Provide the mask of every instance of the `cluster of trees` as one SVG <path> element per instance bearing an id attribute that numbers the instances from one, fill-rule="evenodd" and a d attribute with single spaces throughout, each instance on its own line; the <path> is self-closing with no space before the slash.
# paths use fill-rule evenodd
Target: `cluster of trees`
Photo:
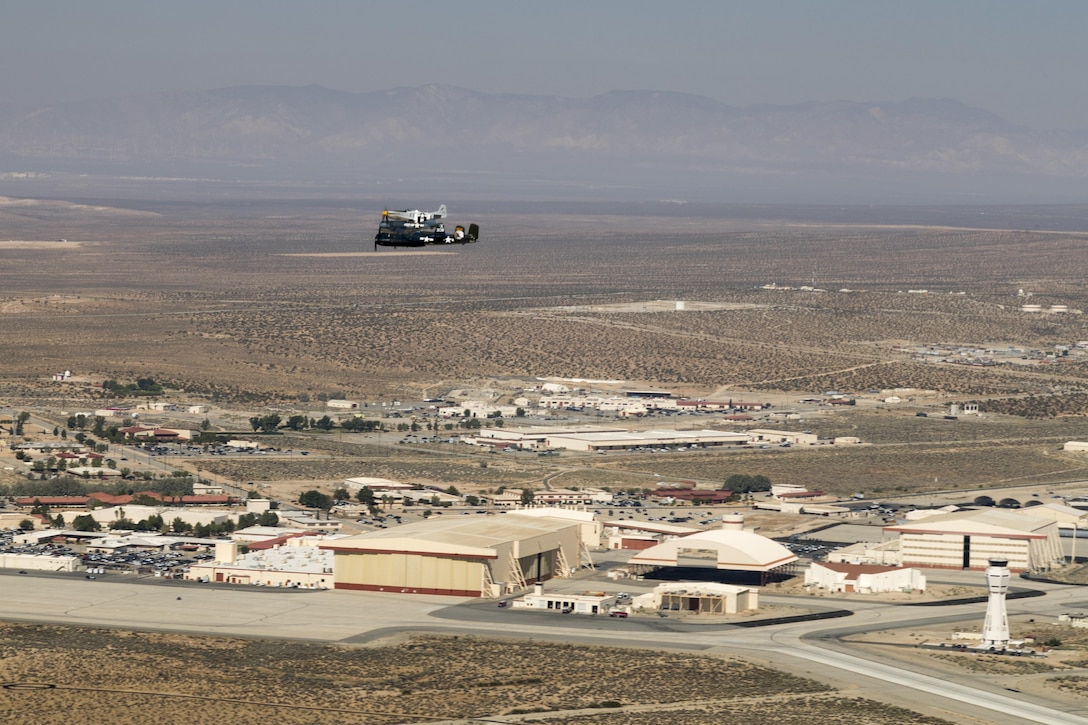
<path id="1" fill-rule="evenodd" d="M 256 525 L 273 526 L 279 523 L 278 515 L 271 510 L 258 515 L 250 513 L 241 515 L 236 523 L 230 520 L 220 523 L 202 524 L 190 524 L 176 516 L 168 527 L 162 516 L 153 515 L 136 523 L 125 517 L 122 508 L 120 517 L 109 524 L 110 528 L 116 530 L 127 530 L 157 532 L 188 533 L 200 538 L 226 534 L 238 529 Z M 72 528 L 78 531 L 100 531 L 102 527 L 91 515 L 85 514 L 74 517 Z M 59 514 L 52 520 L 54 526 L 64 527 L 64 517 Z"/>
<path id="2" fill-rule="evenodd" d="M 357 416 L 341 421 L 340 427 L 345 431 L 354 432 L 372 432 L 382 428 L 380 421 L 374 420 L 366 420 Z"/>
<path id="3" fill-rule="evenodd" d="M 138 378 L 135 383 L 124 384 L 112 379 L 103 382 L 103 389 L 117 396 L 124 396 L 133 395 L 140 396 L 161 395 L 163 391 L 162 386 L 151 378 Z"/>
<path id="4" fill-rule="evenodd" d="M 81 479 L 69 476 L 63 476 L 54 479 L 44 480 L 31 480 L 19 481 L 9 486 L 0 486 L 0 495 L 17 496 L 81 496 L 100 491 L 116 495 L 130 495 L 136 492 L 129 481 L 87 484 Z M 192 495 L 194 479 L 184 475 L 142 482 L 139 487 L 144 491 L 151 491 L 167 496 L 179 496 Z M 155 505 L 161 505 L 160 501 L 155 501 Z"/>
<path id="5" fill-rule="evenodd" d="M 310 418 L 304 415 L 293 415 L 288 418 L 284 426 L 290 430 L 299 431 L 306 430 L 311 428 L 328 431 L 335 427 L 334 421 L 327 415 L 319 419 Z"/>
<path id="6" fill-rule="evenodd" d="M 278 415 L 273 413 L 263 416 L 253 416 L 249 420 L 254 432 L 260 431 L 266 433 L 270 433 L 276 431 L 283 419 Z"/>
<path id="7" fill-rule="evenodd" d="M 331 509 L 334 503 L 333 497 L 313 489 L 303 492 L 299 497 L 299 504 L 305 507 L 319 509 L 327 511 Z"/>
<path id="8" fill-rule="evenodd" d="M 721 490 L 728 490 L 735 493 L 747 493 L 767 491 L 771 490 L 771 481 L 767 476 L 761 475 L 734 474 L 726 478 Z"/>

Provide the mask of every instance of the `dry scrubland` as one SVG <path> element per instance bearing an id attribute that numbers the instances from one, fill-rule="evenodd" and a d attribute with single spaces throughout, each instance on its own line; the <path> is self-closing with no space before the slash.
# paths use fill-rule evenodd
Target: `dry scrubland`
<path id="1" fill-rule="evenodd" d="M 282 464 L 218 462 L 211 470 L 236 480 L 334 480 L 351 474 L 489 487 L 531 485 L 562 469 L 559 485 L 648 486 L 648 473 L 715 484 L 733 472 L 759 473 L 840 493 L 1075 479 L 1087 474 L 1080 460 L 1057 453 L 1061 440 L 1084 437 L 1078 426 L 1088 411 L 1088 365 L 980 369 L 911 361 L 899 348 L 909 343 L 1011 344 L 1044 347 L 1088 338 L 1085 316 L 1034 316 L 1018 313 L 1020 287 L 1036 293 L 1033 301 L 1088 309 L 1088 264 L 1083 235 L 933 228 L 833 227 L 733 221 L 709 210 L 704 217 L 593 214 L 497 213 L 483 207 L 464 212 L 483 225 L 483 241 L 439 255 L 292 256 L 368 251 L 378 211 L 329 202 L 252 202 L 235 206 L 144 202 L 127 209 L 56 204 L 0 207 L 0 237 L 44 242 L 0 247 L 0 356 L 5 362 L 0 394 L 17 404 L 90 405 L 77 385 L 58 387 L 43 380 L 60 369 L 125 380 L 146 376 L 185 388 L 188 397 L 261 405 L 334 390 L 363 399 L 411 398 L 502 378 L 544 376 L 625 379 L 703 395 L 716 388 L 805 391 L 914 387 L 941 391 L 934 403 L 980 399 L 984 409 L 1034 416 L 1035 429 L 909 420 L 908 416 L 832 417 L 804 423 L 822 435 L 855 435 L 887 446 L 841 450 L 711 452 L 663 457 L 601 457 L 529 463 L 491 460 L 485 470 L 477 457 L 403 452 L 380 454 L 365 446 L 322 444 L 335 459 Z M 722 304 L 722 309 L 655 313 L 586 307 L 657 299 Z M 814 272 L 822 293 L 757 290 L 764 283 L 808 285 Z M 901 293 L 930 288 L 930 296 Z"/>
<path id="2" fill-rule="evenodd" d="M 542 459 L 491 455 L 467 446 L 374 446 L 311 438 L 305 445 L 327 456 L 284 461 L 259 458 L 201 461 L 201 470 L 237 481 L 323 481 L 330 492 L 347 476 L 375 476 L 415 482 L 458 486 L 464 492 L 491 491 L 501 485 L 538 487 L 546 476 L 553 487 L 647 488 L 682 480 L 695 480 L 703 487 L 716 487 L 733 473 L 761 473 L 776 481 L 787 481 L 847 496 L 860 490 L 873 495 L 957 489 L 965 490 L 965 499 L 974 498 L 971 489 L 1049 483 L 1088 479 L 1088 456 L 1061 451 L 1063 441 L 1084 437 L 1084 422 L 1079 418 L 1036 420 L 1008 417 L 946 419 L 916 417 L 909 412 L 856 409 L 810 419 L 802 423 L 826 437 L 860 435 L 873 445 L 821 446 L 809 449 L 713 449 L 683 453 L 570 456 Z"/>
<path id="3" fill-rule="evenodd" d="M 876 702 L 839 696 L 823 684 L 738 660 L 648 651 L 454 637 L 419 636 L 397 644 L 347 647 L 3 623 L 0 627 L 0 680 L 28 689 L 0 688 L 0 722 L 70 723 L 77 711 L 83 722 L 144 723 L 152 710 L 168 714 L 169 721 L 180 723 L 399 723 L 505 714 L 520 711 L 567 711 L 626 708 L 613 714 L 582 718 L 572 711 L 548 722 L 692 722 L 707 722 L 707 718 L 742 713 L 760 722 L 809 723 L 813 713 L 826 714 L 828 723 L 941 722 Z"/>
<path id="4" fill-rule="evenodd" d="M 1021 286 L 1039 293 L 1035 300 L 1088 307 L 1082 283 L 1088 269 L 1081 235 L 971 230 L 741 226 L 718 219 L 474 214 L 485 222 L 483 241 L 443 255 L 285 256 L 300 253 L 344 253 L 368 248 L 376 213 L 329 204 L 277 203 L 214 207 L 145 204 L 139 214 L 60 207 L 6 207 L 0 219 L 11 239 L 69 238 L 81 245 L 0 248 L 0 284 L 10 311 L 0 315 L 0 354 L 13 362 L 9 374 L 35 378 L 66 364 L 126 379 L 149 373 L 219 397 L 271 398 L 333 388 L 358 396 L 405 394 L 448 381 L 503 375 L 620 378 L 678 385 L 807 389 L 917 386 L 976 396 L 1050 391 L 1056 376 L 1065 388 L 1088 389 L 1081 369 L 1040 374 L 1015 370 L 985 371 L 908 362 L 889 341 L 1049 344 L 1087 338 L 1081 318 L 1021 315 L 1015 293 Z M 565 313 L 551 308 L 573 304 L 670 299 L 760 305 L 756 308 L 674 313 Z M 806 284 L 815 268 L 821 288 L 866 290 L 849 294 L 757 291 L 762 283 Z M 908 288 L 969 292 L 967 296 L 899 294 Z"/>

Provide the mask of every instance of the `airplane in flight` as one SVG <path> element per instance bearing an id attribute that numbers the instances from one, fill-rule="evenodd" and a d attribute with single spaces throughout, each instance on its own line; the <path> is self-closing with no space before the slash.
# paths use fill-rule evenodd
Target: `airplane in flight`
<path id="1" fill-rule="evenodd" d="M 474 223 L 466 228 L 458 224 L 452 233 L 447 232 L 443 221 L 448 213 L 444 204 L 435 211 L 405 210 L 384 210 L 377 234 L 374 241 L 375 249 L 379 246 L 404 247 L 422 247 L 430 245 L 459 244 L 475 243 L 479 236 L 479 225 Z"/>

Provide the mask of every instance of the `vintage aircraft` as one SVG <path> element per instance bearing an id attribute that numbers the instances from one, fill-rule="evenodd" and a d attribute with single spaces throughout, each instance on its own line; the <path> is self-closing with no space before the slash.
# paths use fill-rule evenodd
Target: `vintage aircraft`
<path id="1" fill-rule="evenodd" d="M 479 225 L 471 223 L 467 230 L 458 224 L 452 234 L 446 232 L 443 220 L 446 216 L 446 206 L 442 205 L 435 211 L 405 210 L 384 210 L 375 241 L 375 246 L 412 247 L 447 244 L 464 244 L 476 242 L 479 235 Z"/>

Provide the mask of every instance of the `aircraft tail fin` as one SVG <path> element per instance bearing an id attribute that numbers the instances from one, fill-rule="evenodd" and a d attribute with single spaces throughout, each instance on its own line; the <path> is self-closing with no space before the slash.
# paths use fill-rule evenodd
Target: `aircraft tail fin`
<path id="1" fill-rule="evenodd" d="M 479 237 L 479 224 L 473 223 L 469 225 L 467 236 L 468 239 L 473 242 L 477 241 Z"/>
<path id="2" fill-rule="evenodd" d="M 447 214 L 447 208 L 445 204 L 442 204 L 434 214 L 434 218 L 437 219 L 445 218 Z"/>

